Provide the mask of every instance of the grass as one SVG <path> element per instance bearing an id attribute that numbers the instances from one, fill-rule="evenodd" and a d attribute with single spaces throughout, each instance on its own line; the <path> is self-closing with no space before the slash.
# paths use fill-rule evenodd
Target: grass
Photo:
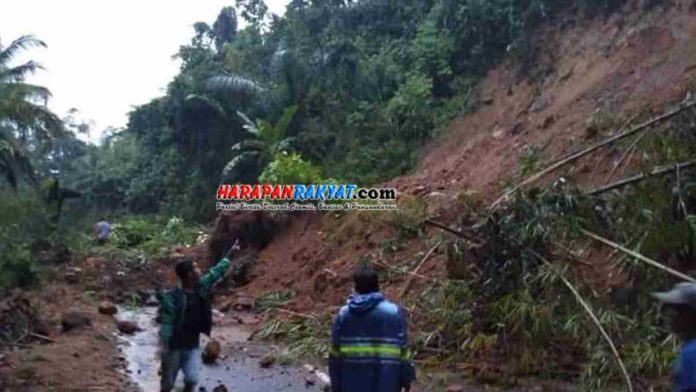
<path id="1" fill-rule="evenodd" d="M 295 292 L 288 290 L 284 290 L 280 291 L 273 291 L 265 292 L 260 296 L 256 300 L 257 308 L 262 311 L 273 309 L 280 308 L 286 305 L 292 301 L 295 296 Z"/>
<path id="2" fill-rule="evenodd" d="M 267 319 L 262 328 L 256 336 L 265 341 L 282 342 L 286 345 L 279 355 L 279 361 L 282 356 L 283 362 L 287 364 L 293 363 L 302 358 L 323 359 L 328 358 L 331 328 L 333 315 L 329 312 L 325 312 L 312 317 L 306 317 L 284 318 L 274 315 Z"/>

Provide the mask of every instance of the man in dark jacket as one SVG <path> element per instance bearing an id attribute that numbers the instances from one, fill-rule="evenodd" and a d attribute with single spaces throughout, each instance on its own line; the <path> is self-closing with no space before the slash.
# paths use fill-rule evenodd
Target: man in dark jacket
<path id="1" fill-rule="evenodd" d="M 362 266 L 353 274 L 356 294 L 351 296 L 347 305 L 340 310 L 334 322 L 332 334 L 332 345 L 329 362 L 332 392 L 393 392 L 410 391 L 411 382 L 415 379 L 415 372 L 410 356 L 408 345 L 406 317 L 402 309 L 393 303 L 386 300 L 379 290 L 378 274 L 367 266 Z"/>
<path id="2" fill-rule="evenodd" d="M 161 392 L 168 392 L 172 390 L 179 370 L 183 371 L 184 376 L 185 392 L 192 392 L 198 382 L 198 372 L 200 352 L 199 347 L 200 333 L 210 335 L 212 319 L 210 292 L 215 283 L 222 279 L 231 262 L 228 257 L 224 257 L 218 264 L 211 268 L 209 272 L 201 277 L 201 273 L 197 265 L 190 259 L 186 259 L 176 262 L 175 271 L 182 285 L 164 295 L 160 304 L 161 327 L 160 332 L 161 374 Z M 239 249 L 236 243 L 233 249 Z"/>
<path id="3" fill-rule="evenodd" d="M 652 293 L 662 304 L 662 312 L 672 331 L 683 340 L 683 344 L 675 362 L 673 380 L 673 392 L 696 392 L 696 284 L 684 282 L 679 283 L 667 292 Z"/>

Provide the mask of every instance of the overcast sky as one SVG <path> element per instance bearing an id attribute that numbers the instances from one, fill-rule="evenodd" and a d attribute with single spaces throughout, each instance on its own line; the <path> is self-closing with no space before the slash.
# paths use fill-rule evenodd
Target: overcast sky
<path id="1" fill-rule="evenodd" d="M 32 34 L 47 43 L 48 49 L 30 49 L 20 60 L 35 59 L 48 69 L 31 77 L 30 82 L 48 87 L 54 95 L 48 106 L 62 117 L 70 108 L 78 108 L 81 117 L 94 120 L 96 127 L 90 139 L 97 140 L 102 129 L 109 126 L 122 127 L 126 122 L 126 115 L 133 105 L 143 104 L 155 97 L 163 95 L 166 85 L 178 71 L 179 63 L 171 59 L 180 45 L 190 42 L 193 33 L 193 24 L 199 20 L 212 24 L 222 7 L 234 4 L 234 0 L 127 0 L 111 1 L 79 0 L 24 0 L 11 2 L 3 0 L 0 10 L 0 40 L 4 46 L 21 35 Z M 282 15 L 288 0 L 265 0 L 271 12 Z"/>

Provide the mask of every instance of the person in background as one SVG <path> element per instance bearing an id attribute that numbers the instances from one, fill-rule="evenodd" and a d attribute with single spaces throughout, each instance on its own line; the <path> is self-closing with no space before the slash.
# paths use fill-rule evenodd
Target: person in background
<path id="1" fill-rule="evenodd" d="M 696 283 L 679 283 L 667 292 L 652 293 L 662 304 L 662 312 L 671 330 L 683 340 L 681 350 L 676 360 L 673 375 L 673 392 L 696 392 Z"/>
<path id="2" fill-rule="evenodd" d="M 105 219 L 101 219 L 100 221 L 96 223 L 95 227 L 95 231 L 96 239 L 98 244 L 104 244 L 108 240 L 110 233 L 111 227 L 109 223 Z"/>
<path id="3" fill-rule="evenodd" d="M 164 295 L 160 303 L 160 321 L 161 392 L 168 392 L 173 389 L 179 370 L 183 370 L 184 378 L 184 392 L 193 392 L 199 380 L 198 372 L 200 355 L 199 340 L 201 332 L 210 336 L 212 324 L 212 312 L 210 291 L 215 284 L 222 279 L 231 262 L 229 256 L 230 252 L 239 250 L 238 242 L 235 243 L 223 258 L 202 277 L 199 267 L 188 257 L 179 261 L 175 264 L 175 272 L 180 282 L 180 286 L 171 290 Z"/>
<path id="4" fill-rule="evenodd" d="M 340 309 L 333 323 L 331 349 L 329 363 L 332 392 L 393 392 L 410 391 L 411 384 L 415 379 L 415 372 L 408 347 L 407 326 L 406 317 L 403 310 L 395 304 L 386 300 L 380 291 L 379 282 L 376 272 L 367 266 L 360 266 L 353 275 L 355 294 L 350 297 L 347 304 Z"/>

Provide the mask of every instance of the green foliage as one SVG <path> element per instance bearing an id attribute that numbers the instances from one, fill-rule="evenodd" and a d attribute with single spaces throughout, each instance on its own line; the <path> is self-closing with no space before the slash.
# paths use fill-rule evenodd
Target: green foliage
<path id="1" fill-rule="evenodd" d="M 311 184 L 324 183 L 325 181 L 321 176 L 320 170 L 309 162 L 303 160 L 299 154 L 291 153 L 293 154 L 280 153 L 275 155 L 274 160 L 269 163 L 259 178 L 259 182 L 263 183 L 280 184 Z"/>
<path id="2" fill-rule="evenodd" d="M 283 307 L 292 301 L 295 296 L 295 292 L 288 290 L 282 291 L 265 292 L 260 296 L 256 300 L 257 308 L 262 311 Z"/>
<path id="3" fill-rule="evenodd" d="M 255 123 L 251 120 L 243 113 L 238 110 L 237 114 L 245 123 L 243 128 L 253 136 L 253 138 L 241 141 L 232 146 L 232 150 L 235 155 L 234 159 L 227 163 L 223 171 L 223 178 L 235 180 L 244 169 L 243 165 L 250 161 L 254 162 L 256 170 L 260 171 L 265 168 L 273 158 L 282 153 L 286 153 L 290 147 L 294 138 L 287 137 L 288 129 L 298 106 L 291 106 L 286 108 L 283 114 L 276 124 L 272 125 L 265 121 L 259 120 Z"/>
<path id="4" fill-rule="evenodd" d="M 396 92 L 393 98 L 390 99 L 385 108 L 385 115 L 394 127 L 398 138 L 408 141 L 421 141 L 427 139 L 434 126 L 431 111 L 433 82 L 423 74 L 412 74 L 407 76 L 405 81 Z"/>
<path id="5" fill-rule="evenodd" d="M 170 247 L 177 245 L 186 246 L 196 245 L 204 230 L 199 226 L 185 223 L 183 219 L 176 216 L 166 219 L 158 217 L 136 216 L 124 216 L 113 225 L 109 241 L 104 245 L 90 250 L 111 259 L 126 259 L 131 261 L 146 262 L 167 255 Z"/>
<path id="6" fill-rule="evenodd" d="M 524 177 L 528 176 L 534 173 L 539 170 L 539 166 L 545 156 L 545 149 L 541 146 L 534 144 L 525 147 L 525 151 L 519 162 L 520 175 Z"/>
<path id="7" fill-rule="evenodd" d="M 257 336 L 264 340 L 282 341 L 287 344 L 287 348 L 282 356 L 284 362 L 291 362 L 299 358 L 312 357 L 318 359 L 324 359 L 328 357 L 331 326 L 333 314 L 326 312 L 325 313 L 310 317 L 296 317 L 292 319 L 285 319 L 277 316 L 273 316 L 266 320 L 262 328 Z"/>
<path id="8" fill-rule="evenodd" d="M 50 238 L 52 230 L 43 202 L 32 194 L 23 192 L 19 195 L 6 189 L 0 191 L 0 241 L 0 293 L 10 288 L 17 287 L 28 287 L 39 283 L 41 272 L 38 267 L 36 252 L 32 251 L 38 241 L 47 242 Z"/>
<path id="9" fill-rule="evenodd" d="M 31 36 L 21 36 L 5 47 L 0 44 L 0 173 L 15 190 L 18 185 L 18 176 L 23 175 L 29 179 L 35 181 L 34 167 L 30 161 L 28 150 L 37 143 L 62 133 L 64 129 L 61 120 L 46 107 L 45 103 L 50 96 L 50 91 L 43 87 L 26 83 L 26 77 L 44 68 L 39 64 L 30 60 L 19 65 L 14 65 L 10 63 L 25 50 L 34 47 L 46 47 L 45 43 Z"/>

